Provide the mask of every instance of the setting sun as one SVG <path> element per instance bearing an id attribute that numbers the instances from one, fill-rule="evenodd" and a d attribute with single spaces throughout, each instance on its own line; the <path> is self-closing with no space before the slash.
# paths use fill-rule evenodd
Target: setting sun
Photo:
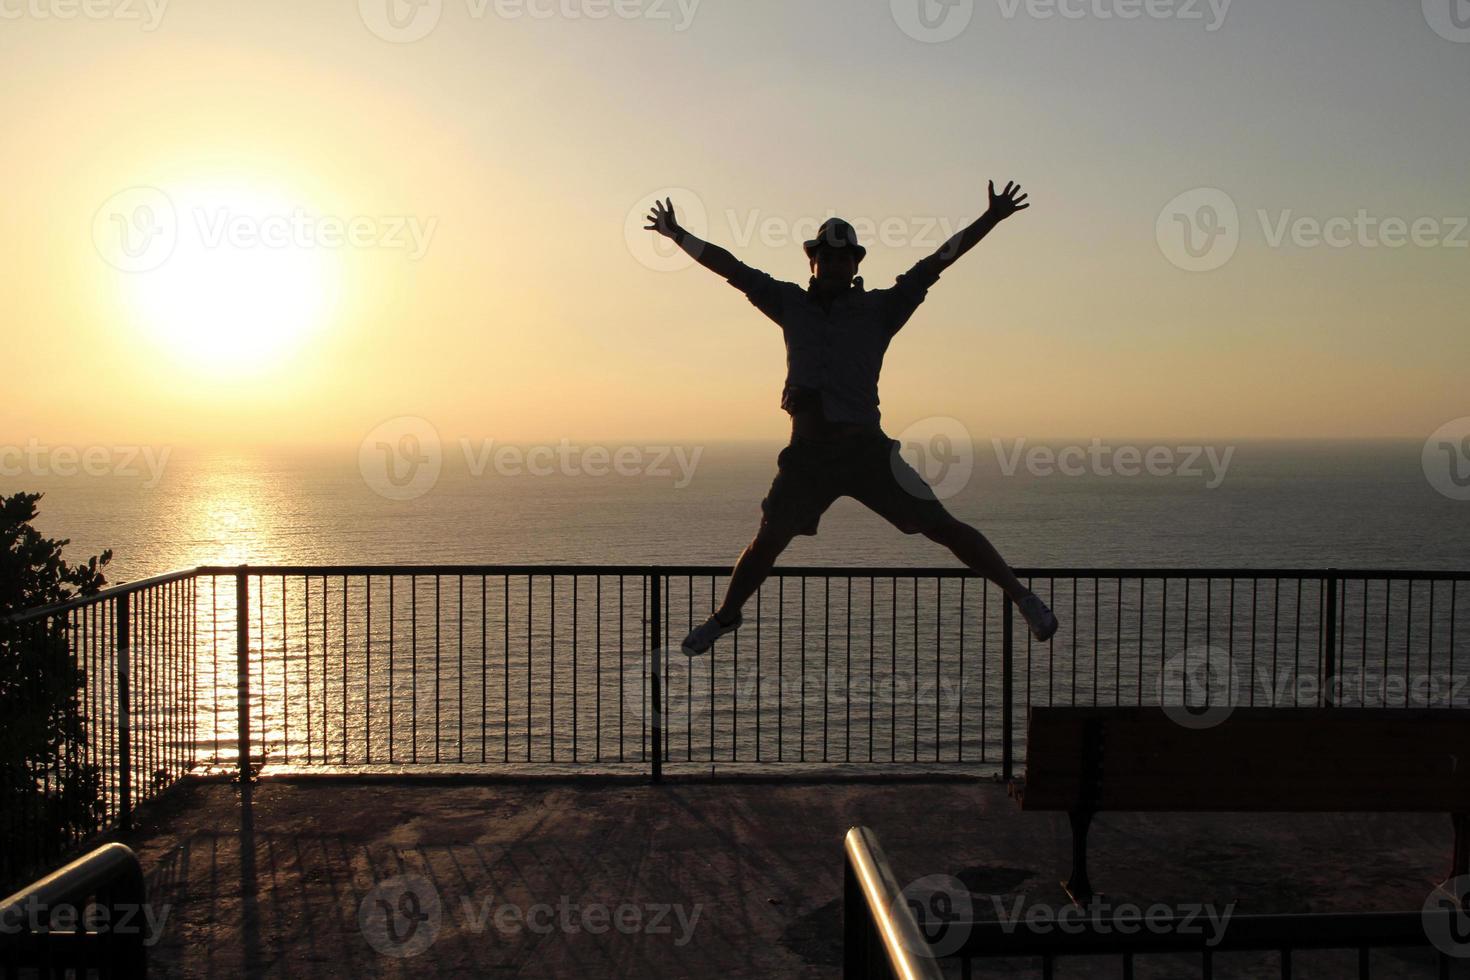
<path id="1" fill-rule="evenodd" d="M 126 295 L 132 316 L 149 338 L 190 366 L 228 373 L 275 363 L 311 333 L 322 329 L 335 310 L 341 275 L 338 254 L 307 207 L 273 191 L 219 184 L 160 189 L 147 188 L 111 205 L 98 216 L 98 238 L 114 237 L 119 263 L 127 273 Z"/>

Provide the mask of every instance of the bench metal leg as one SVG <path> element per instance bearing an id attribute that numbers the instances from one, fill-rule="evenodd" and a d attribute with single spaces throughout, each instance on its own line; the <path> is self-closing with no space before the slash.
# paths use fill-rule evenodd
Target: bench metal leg
<path id="1" fill-rule="evenodd" d="M 1454 840 L 1451 865 L 1448 878 L 1453 879 L 1470 874 L 1470 813 L 1451 814 L 1454 831 Z"/>
<path id="2" fill-rule="evenodd" d="M 1094 815 L 1092 810 L 1076 809 L 1068 812 L 1072 836 L 1072 867 L 1069 879 L 1061 884 L 1069 898 L 1078 906 L 1086 905 L 1094 895 L 1089 879 L 1087 867 L 1087 835 Z"/>

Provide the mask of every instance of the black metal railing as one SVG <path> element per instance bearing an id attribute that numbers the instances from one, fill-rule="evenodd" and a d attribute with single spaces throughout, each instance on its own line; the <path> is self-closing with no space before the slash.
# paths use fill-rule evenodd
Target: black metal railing
<path id="1" fill-rule="evenodd" d="M 1457 597 L 1467 572 L 1209 569 L 1029 569 L 1020 574 L 1062 616 L 1063 628 L 1049 644 L 1037 644 L 998 589 L 962 569 L 792 568 L 777 570 L 746 607 L 746 625 L 701 659 L 681 656 L 678 641 L 719 603 L 729 569 L 703 566 L 288 566 L 203 566 L 5 620 L 9 641 L 59 633 L 83 677 L 78 704 L 86 719 L 85 736 L 59 746 L 36 772 L 38 801 L 81 759 L 98 773 L 98 806 L 56 839 L 12 860 L 10 872 L 75 846 L 97 830 L 127 823 L 133 806 L 168 787 L 187 771 L 251 766 L 482 769 L 550 772 L 698 773 L 783 768 L 1011 774 L 1025 759 L 1025 714 L 1030 705 L 1205 703 L 1470 707 L 1469 613 Z M 46 821 L 39 806 L 2 817 L 13 838 Z"/>
<path id="2" fill-rule="evenodd" d="M 22 686 L 10 692 L 17 701 L 45 704 L 22 732 L 11 717 L 3 762 L 6 773 L 0 801 L 0 886 L 13 884 L 58 861 L 106 828 L 130 826 L 134 806 L 160 793 L 197 764 L 198 654 L 195 618 L 198 576 L 191 570 L 124 585 L 54 607 L 32 610 L 0 621 L 0 644 L 9 664 L 25 662 L 26 653 L 46 652 L 49 678 L 7 676 L 4 682 Z"/>
<path id="3" fill-rule="evenodd" d="M 141 865 L 132 851 L 123 844 L 111 843 L 98 848 L 0 901 L 0 976 L 19 975 L 138 978 L 145 977 L 149 924 L 153 919 L 145 908 L 146 890 Z"/>

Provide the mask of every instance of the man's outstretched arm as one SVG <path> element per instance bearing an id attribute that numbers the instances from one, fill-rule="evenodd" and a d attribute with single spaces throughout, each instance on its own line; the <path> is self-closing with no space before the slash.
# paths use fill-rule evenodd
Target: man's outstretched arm
<path id="1" fill-rule="evenodd" d="M 986 213 L 970 225 L 950 238 L 928 261 L 935 266 L 934 273 L 941 273 L 980 242 L 986 235 L 1002 221 L 1019 211 L 1030 207 L 1019 185 L 1008 181 L 1003 192 L 997 194 L 992 180 L 989 184 L 989 207 Z"/>
<path id="2" fill-rule="evenodd" d="M 726 249 L 702 240 L 681 227 L 677 221 L 671 199 L 667 199 L 663 202 L 655 201 L 652 210 L 647 217 L 649 223 L 644 230 L 656 232 L 672 240 L 686 253 L 707 269 L 726 279 L 736 276 L 742 268 L 742 264 Z"/>

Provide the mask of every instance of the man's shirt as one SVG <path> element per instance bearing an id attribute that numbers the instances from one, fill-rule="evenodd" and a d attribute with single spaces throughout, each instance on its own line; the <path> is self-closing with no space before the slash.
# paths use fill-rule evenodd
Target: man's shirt
<path id="1" fill-rule="evenodd" d="M 743 264 L 727 281 L 745 294 L 752 304 L 782 328 L 787 352 L 787 374 L 781 406 L 791 412 L 801 388 L 820 393 L 822 413 L 828 421 L 877 425 L 880 419 L 878 385 L 884 355 L 893 336 L 905 325 L 939 277 L 939 262 L 932 256 L 919 262 L 887 289 L 867 291 L 860 276 L 825 309 L 815 294 L 814 284 L 805 289 L 793 283 L 781 281 Z"/>

